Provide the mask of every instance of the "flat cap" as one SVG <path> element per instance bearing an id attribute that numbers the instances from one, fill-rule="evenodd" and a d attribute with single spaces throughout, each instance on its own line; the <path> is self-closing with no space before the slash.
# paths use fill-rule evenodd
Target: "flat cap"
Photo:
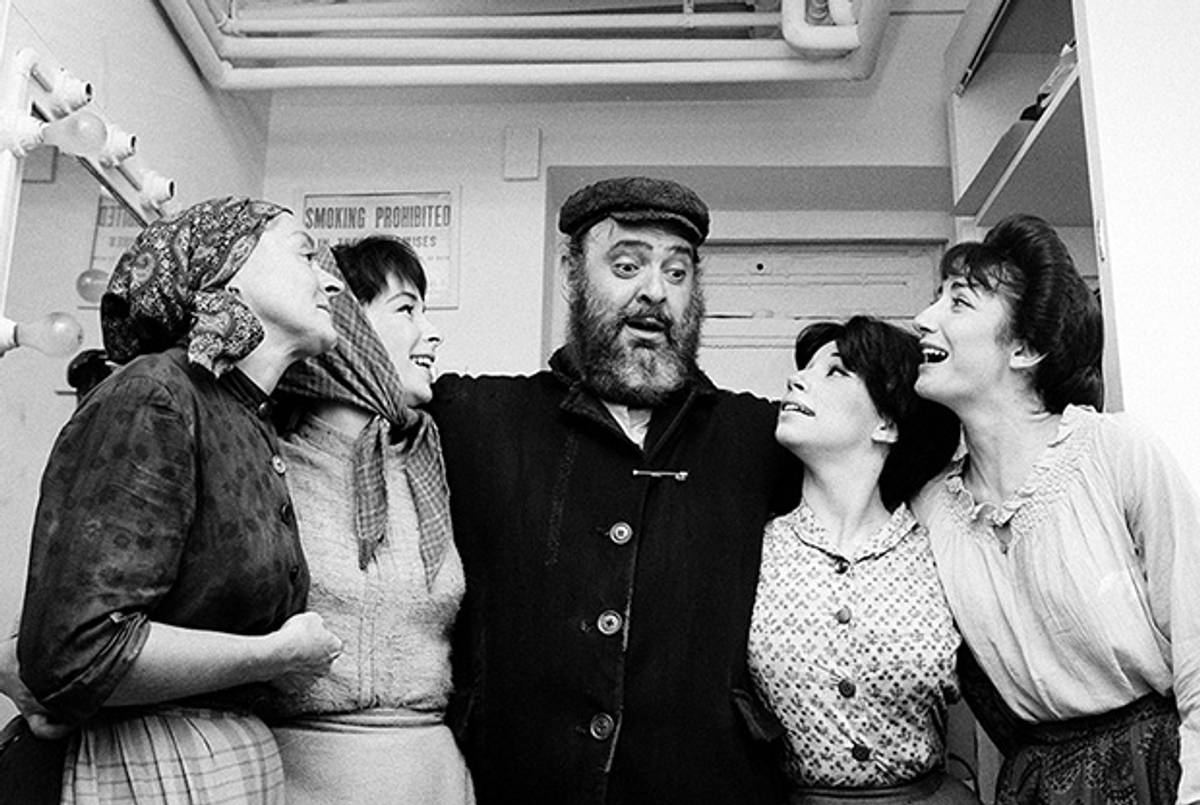
<path id="1" fill-rule="evenodd" d="M 566 199 L 559 212 L 558 229 L 563 233 L 571 237 L 609 216 L 621 222 L 674 221 L 694 236 L 694 246 L 702 243 L 708 235 L 710 222 L 708 208 L 693 190 L 674 181 L 635 176 L 602 180 L 577 190 Z"/>

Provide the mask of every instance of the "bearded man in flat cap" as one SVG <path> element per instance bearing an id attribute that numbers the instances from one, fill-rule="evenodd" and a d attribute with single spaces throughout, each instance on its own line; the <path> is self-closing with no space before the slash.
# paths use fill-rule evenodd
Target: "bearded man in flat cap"
<path id="1" fill-rule="evenodd" d="M 467 592 L 457 629 L 454 655 L 457 696 L 451 715 L 482 803 L 763 803 L 780 801 L 780 781 L 774 754 L 780 729 L 757 705 L 745 665 L 746 642 L 757 578 L 762 528 L 770 515 L 794 508 L 801 468 L 774 440 L 775 409 L 763 399 L 718 389 L 696 366 L 704 306 L 698 249 L 709 233 L 709 210 L 693 191 L 675 182 L 639 177 L 601 181 L 575 192 L 560 209 L 559 228 L 569 241 L 562 261 L 570 294 L 569 341 L 552 356 L 549 369 L 527 377 L 442 377 L 430 408 L 441 427 L 455 530 L 467 576 Z"/>

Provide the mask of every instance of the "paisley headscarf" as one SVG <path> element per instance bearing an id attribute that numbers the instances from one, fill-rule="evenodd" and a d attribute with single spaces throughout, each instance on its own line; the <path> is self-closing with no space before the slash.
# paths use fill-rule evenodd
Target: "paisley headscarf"
<path id="1" fill-rule="evenodd" d="M 354 520 L 361 568 L 365 570 L 388 532 L 387 495 L 384 455 L 393 433 L 400 433 L 407 446 L 403 469 L 418 516 L 418 542 L 428 587 L 432 586 L 452 540 L 448 490 L 438 430 L 430 415 L 403 405 L 403 385 L 390 356 L 359 303 L 351 293 L 342 293 L 330 300 L 333 321 L 340 337 L 334 349 L 293 364 L 282 378 L 277 391 L 283 396 L 348 403 L 372 413 L 371 420 L 355 439 L 352 449 Z M 340 278 L 341 274 L 330 251 L 322 245 L 315 257 L 323 269 Z"/>
<path id="2" fill-rule="evenodd" d="M 100 304 L 104 345 L 110 360 L 123 364 L 142 354 L 161 351 L 185 343 L 189 360 L 219 375 L 248 354 L 263 340 L 264 330 L 256 315 L 225 285 L 245 263 L 270 220 L 289 210 L 270 202 L 232 197 L 203 201 L 179 213 L 150 223 L 120 258 Z"/>

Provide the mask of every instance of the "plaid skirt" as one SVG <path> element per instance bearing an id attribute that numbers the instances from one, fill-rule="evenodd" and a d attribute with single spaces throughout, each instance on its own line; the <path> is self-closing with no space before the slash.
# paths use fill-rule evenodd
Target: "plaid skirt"
<path id="1" fill-rule="evenodd" d="M 285 800 L 284 778 L 279 752 L 271 732 L 259 718 L 249 715 L 209 709 L 164 707 L 144 710 L 125 717 L 101 716 L 88 723 L 70 740 L 63 769 L 62 804 L 94 805 L 98 803 L 192 803 L 208 805 L 254 803 L 262 805 L 281 805 Z"/>
<path id="2" fill-rule="evenodd" d="M 1028 723 L 1015 716 L 965 646 L 959 651 L 958 666 L 961 686 L 975 716 L 1005 757 L 997 783 L 995 805 L 1174 805 L 1181 775 L 1179 733 L 1180 722 L 1174 699 L 1152 693 L 1113 711 L 1059 722 Z"/>

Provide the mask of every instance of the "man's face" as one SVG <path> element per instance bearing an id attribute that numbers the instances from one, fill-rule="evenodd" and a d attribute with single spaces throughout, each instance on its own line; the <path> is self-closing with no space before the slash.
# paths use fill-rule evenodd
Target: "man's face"
<path id="1" fill-rule="evenodd" d="M 600 396 L 614 402 L 640 407 L 659 405 L 669 393 L 679 388 L 694 371 L 705 304 L 698 282 L 694 248 L 687 239 L 660 227 L 626 225 L 607 218 L 593 226 L 585 238 L 583 264 L 569 266 L 569 280 L 572 293 L 569 328 L 571 338 L 580 351 L 585 380 Z"/>

